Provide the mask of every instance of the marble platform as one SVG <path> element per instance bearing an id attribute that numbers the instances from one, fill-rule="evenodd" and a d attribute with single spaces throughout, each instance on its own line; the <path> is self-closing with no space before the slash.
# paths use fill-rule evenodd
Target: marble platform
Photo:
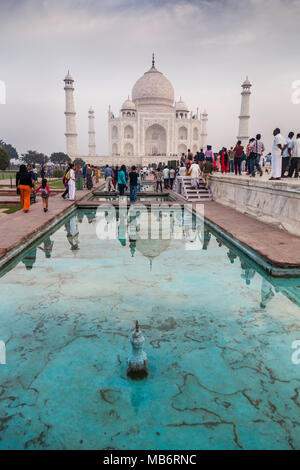
<path id="1" fill-rule="evenodd" d="M 214 175 L 211 179 L 211 188 L 213 195 L 213 200 L 221 204 L 231 207 L 244 214 L 250 215 L 263 222 L 280 228 L 293 235 L 300 236 L 300 182 L 290 179 L 285 179 L 278 181 L 270 181 L 266 179 L 241 177 L 237 176 Z"/>

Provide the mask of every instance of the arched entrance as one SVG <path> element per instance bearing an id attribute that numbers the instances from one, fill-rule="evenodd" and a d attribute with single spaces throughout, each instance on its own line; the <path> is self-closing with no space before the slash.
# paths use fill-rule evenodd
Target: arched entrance
<path id="1" fill-rule="evenodd" d="M 145 155 L 166 155 L 167 147 L 166 131 L 161 125 L 155 124 L 147 128 L 145 135 Z"/>
<path id="2" fill-rule="evenodd" d="M 183 152 L 186 156 L 187 152 L 187 146 L 184 144 L 180 144 L 178 147 L 178 155 L 181 155 Z"/>
<path id="3" fill-rule="evenodd" d="M 134 148 L 133 150 L 133 145 L 130 143 L 126 143 L 124 147 L 124 154 L 127 156 L 132 156 L 134 152 L 133 153 Z"/>

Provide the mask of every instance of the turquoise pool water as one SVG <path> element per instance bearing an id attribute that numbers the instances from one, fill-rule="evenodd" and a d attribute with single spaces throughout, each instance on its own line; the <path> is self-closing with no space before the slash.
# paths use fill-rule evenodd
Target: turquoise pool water
<path id="1" fill-rule="evenodd" d="M 146 194 L 138 194 L 137 196 L 137 200 L 140 201 L 146 201 L 150 202 L 155 201 L 161 202 L 166 201 L 175 201 L 175 199 L 167 194 L 150 195 L 145 193 Z M 95 195 L 90 198 L 90 200 L 101 201 L 118 201 L 119 199 L 119 195 L 112 194 L 110 195 Z M 130 200 L 129 194 L 128 196 L 123 196 L 126 197 L 127 201 L 131 201 Z"/>
<path id="2" fill-rule="evenodd" d="M 300 279 L 273 279 L 265 275 L 249 260 L 227 246 L 209 230 L 204 231 L 204 246 L 200 249 L 188 250 L 189 236 L 184 240 L 128 240 L 124 229 L 118 229 L 119 239 L 102 241 L 96 237 L 97 216 L 95 210 L 78 211 L 0 274 L 0 339 L 6 343 L 6 365 L 0 364 L 0 449 L 300 449 L 300 366 L 292 362 L 292 343 L 300 337 Z M 133 381 L 126 376 L 126 361 L 131 349 L 129 340 L 135 319 L 139 321 L 146 340 L 145 347 L 149 360 L 149 377 L 142 381 Z"/>

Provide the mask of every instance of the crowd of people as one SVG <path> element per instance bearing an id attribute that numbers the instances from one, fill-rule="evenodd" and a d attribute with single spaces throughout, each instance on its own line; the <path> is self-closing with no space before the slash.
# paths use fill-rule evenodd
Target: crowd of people
<path id="1" fill-rule="evenodd" d="M 118 191 L 120 196 L 124 196 L 125 190 L 129 188 L 130 201 L 135 203 L 137 196 L 137 192 L 140 191 L 142 182 L 145 178 L 148 172 L 148 168 L 137 168 L 134 164 L 129 171 L 125 165 L 117 166 L 113 168 L 108 165 L 107 164 L 104 170 L 105 186 L 105 191 L 109 192 L 113 192 Z"/>
<path id="2" fill-rule="evenodd" d="M 270 172 L 270 180 L 278 180 L 282 178 L 293 177 L 298 178 L 300 169 L 300 133 L 289 132 L 287 139 L 282 136 L 278 127 L 273 132 L 274 140 L 272 150 L 269 154 L 265 155 L 265 146 L 259 133 L 254 138 L 250 138 L 248 144 L 244 147 L 240 140 L 228 150 L 225 146 L 217 153 L 213 153 L 212 146 L 208 145 L 205 151 L 201 150 L 194 155 L 189 149 L 187 155 L 182 154 L 178 166 L 161 164 L 156 168 L 139 168 L 132 166 L 130 170 L 124 165 L 113 167 L 106 165 L 104 170 L 88 164 L 74 166 L 74 163 L 69 163 L 63 175 L 64 192 L 61 197 L 73 201 L 77 190 L 87 189 L 92 190 L 95 184 L 99 184 L 100 172 L 103 171 L 105 180 L 105 192 L 119 192 L 121 197 L 129 187 L 130 202 L 136 202 L 137 193 L 141 188 L 141 183 L 149 172 L 154 176 L 157 192 L 169 189 L 173 190 L 177 176 L 190 176 L 192 185 L 195 189 L 199 186 L 201 176 L 208 188 L 211 175 L 216 172 L 223 174 L 232 173 L 239 176 L 244 172 L 249 176 L 254 178 L 256 174 L 263 175 L 263 171 Z M 34 165 L 29 165 L 22 164 L 16 176 L 16 186 L 24 212 L 29 212 L 30 204 L 36 201 L 36 193 L 40 193 L 43 201 L 43 211 L 48 212 L 48 201 L 50 194 L 50 190 L 46 176 L 47 169 L 43 166 L 40 171 L 41 185 L 38 184 L 38 172 Z"/>

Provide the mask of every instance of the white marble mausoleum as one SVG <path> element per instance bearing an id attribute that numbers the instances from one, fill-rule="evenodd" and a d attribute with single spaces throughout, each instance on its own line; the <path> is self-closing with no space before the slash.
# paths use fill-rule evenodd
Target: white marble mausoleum
<path id="1" fill-rule="evenodd" d="M 108 114 L 109 144 L 109 151 L 111 156 L 130 157 L 134 156 L 141 157 L 150 156 L 154 157 L 161 156 L 166 157 L 179 156 L 183 153 L 187 153 L 189 148 L 194 154 L 207 144 L 207 113 L 205 112 L 199 117 L 198 108 L 195 115 L 182 100 L 174 101 L 174 89 L 171 83 L 161 72 L 156 69 L 153 55 L 152 66 L 134 85 L 132 89 L 132 97 L 125 100 L 120 109 L 119 115 L 115 116 L 110 107 Z"/>

